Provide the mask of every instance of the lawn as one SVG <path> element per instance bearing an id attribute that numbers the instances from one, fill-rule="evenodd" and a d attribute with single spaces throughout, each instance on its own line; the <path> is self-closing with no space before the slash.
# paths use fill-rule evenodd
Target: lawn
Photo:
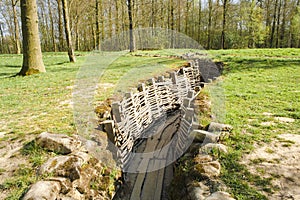
<path id="1" fill-rule="evenodd" d="M 131 86 L 137 85 L 139 80 L 146 80 L 154 76 L 164 73 L 181 65 L 185 62 L 175 58 L 147 56 L 148 55 L 139 56 L 121 53 L 125 55 L 117 58 L 109 68 L 101 69 L 104 73 L 85 73 L 85 69 L 97 70 L 97 62 L 102 62 L 106 64 L 107 60 L 99 60 L 98 53 L 90 54 L 80 52 L 76 54 L 78 62 L 74 64 L 69 63 L 66 53 L 45 53 L 43 57 L 47 72 L 42 74 L 35 75 L 28 77 L 12 77 L 19 72 L 22 61 L 22 55 L 0 55 L 0 95 L 1 99 L 0 104 L 0 155 L 1 159 L 4 163 L 0 167 L 0 191 L 7 195 L 9 199 L 18 199 L 32 182 L 36 180 L 35 171 L 50 155 L 40 149 L 30 142 L 39 134 L 44 131 L 71 135 L 78 134 L 74 121 L 72 101 L 72 93 L 74 88 L 74 84 L 83 76 L 88 75 L 94 78 L 95 74 L 99 75 L 98 79 L 102 76 L 99 82 L 98 90 L 95 95 L 94 106 L 109 97 L 116 90 L 117 86 L 129 91 Z M 111 84 L 110 88 L 103 90 L 101 84 Z M 125 78 L 127 73 L 134 74 L 129 81 Z M 2 167 L 6 163 L 10 163 L 8 168 Z M 14 152 L 10 147 L 14 149 L 21 149 L 18 151 Z M 83 77 L 88 81 L 91 77 Z M 119 80 L 127 80 L 126 84 Z M 14 160 L 23 161 L 19 163 Z"/>
<path id="2" fill-rule="evenodd" d="M 234 130 L 231 136 L 221 141 L 230 147 L 229 155 L 222 155 L 220 159 L 223 167 L 222 179 L 229 188 L 232 194 L 238 199 L 265 199 L 261 191 L 272 192 L 274 189 L 269 181 L 250 173 L 245 166 L 239 163 L 242 156 L 252 151 L 255 145 L 262 145 L 273 140 L 281 133 L 299 134 L 300 130 L 300 49 L 255 49 L 251 50 L 230 50 L 208 51 L 213 60 L 225 62 L 224 74 L 218 84 L 222 86 L 224 93 L 226 110 L 223 110 L 225 117 L 223 121 L 234 126 Z M 89 55 L 85 53 L 77 53 L 78 62 L 74 64 L 68 63 L 68 59 L 65 53 L 44 53 L 44 60 L 47 73 L 26 77 L 10 77 L 19 72 L 23 57 L 19 55 L 0 55 L 0 133 L 0 150 L 2 149 L 0 157 L 5 157 L 7 145 L 20 146 L 21 150 L 10 157 L 25 160 L 25 164 L 21 164 L 18 170 L 12 169 L 0 168 L 0 176 L 5 175 L 11 177 L 4 181 L 0 181 L 0 190 L 10 199 L 18 199 L 32 182 L 36 180 L 35 169 L 50 155 L 28 144 L 37 134 L 46 131 L 71 135 L 77 133 L 76 126 L 73 119 L 72 96 L 74 85 L 78 79 L 78 71 L 89 65 Z M 114 61 L 110 67 L 104 69 L 96 91 L 94 105 L 108 98 L 114 93 L 127 92 L 129 88 L 137 84 L 142 80 L 146 80 L 182 65 L 183 61 L 169 56 L 181 54 L 187 50 L 175 51 L 159 51 L 137 52 L 133 54 L 126 54 Z M 295 123 L 278 123 L 274 126 L 262 126 L 263 122 L 275 121 L 276 116 L 296 119 Z M 273 113 L 272 117 L 262 114 L 264 113 Z"/>
<path id="3" fill-rule="evenodd" d="M 222 142 L 231 147 L 230 153 L 221 157 L 222 166 L 223 166 L 222 178 L 226 185 L 230 187 L 231 191 L 237 199 L 267 199 L 260 193 L 263 191 L 270 194 L 276 191 L 271 182 L 275 177 L 264 179 L 257 174 L 251 174 L 244 165 L 239 163 L 243 156 L 253 151 L 254 147 L 261 146 L 276 140 L 278 135 L 283 134 L 300 134 L 300 49 L 276 49 L 272 50 L 262 49 L 256 49 L 252 50 L 239 50 L 209 51 L 215 59 L 223 61 L 226 65 L 223 77 L 222 85 L 225 93 L 226 115 L 225 122 L 234 126 L 233 134 Z M 285 117 L 295 119 L 295 123 L 278 123 L 275 117 Z M 272 125 L 265 125 L 270 122 Z"/>

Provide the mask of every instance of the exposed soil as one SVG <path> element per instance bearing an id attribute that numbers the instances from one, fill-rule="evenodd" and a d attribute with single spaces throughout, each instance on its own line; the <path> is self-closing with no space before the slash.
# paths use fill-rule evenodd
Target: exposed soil
<path id="1" fill-rule="evenodd" d="M 3 184 L 8 178 L 12 177 L 13 173 L 21 166 L 19 165 L 24 165 L 28 162 L 23 158 L 22 158 L 20 154 L 20 150 L 23 146 L 23 144 L 22 143 L 17 141 L 13 142 L 2 141 L 1 143 L 0 141 L 0 184 Z M 8 191 L 1 191 L 0 194 L 0 199 L 5 199 L 8 194 Z"/>
<path id="2" fill-rule="evenodd" d="M 290 134 L 281 134 L 272 142 L 263 146 L 257 146 L 256 150 L 250 154 L 246 155 L 243 160 L 243 164 L 247 165 L 250 172 L 261 176 L 265 178 L 272 178 L 272 183 L 275 188 L 273 194 L 265 193 L 268 199 L 272 200 L 276 200 L 283 199 L 281 200 L 291 199 L 295 200 L 300 199 L 300 135 Z M 293 120 L 284 118 L 282 122 L 291 122 Z"/>

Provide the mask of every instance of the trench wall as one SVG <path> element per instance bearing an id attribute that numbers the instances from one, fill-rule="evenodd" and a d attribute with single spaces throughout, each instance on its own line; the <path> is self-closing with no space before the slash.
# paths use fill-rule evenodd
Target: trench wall
<path id="1" fill-rule="evenodd" d="M 113 131 L 113 140 L 118 150 L 117 154 L 122 166 L 126 166 L 126 164 L 130 162 L 133 148 L 136 141 L 143 137 L 147 128 L 156 121 L 161 119 L 174 109 L 181 109 L 182 121 L 176 136 L 175 153 L 173 156 L 181 155 L 185 149 L 184 143 L 190 132 L 194 121 L 194 114 L 193 101 L 204 84 L 217 76 L 219 70 L 212 63 L 211 61 L 207 62 L 200 59 L 195 59 L 188 62 L 188 64 L 176 71 L 169 73 L 168 77 L 161 76 L 156 79 L 153 78 L 138 86 L 138 92 L 134 93 L 126 93 L 122 101 L 112 103 L 112 111 L 114 122 L 112 126 Z"/>

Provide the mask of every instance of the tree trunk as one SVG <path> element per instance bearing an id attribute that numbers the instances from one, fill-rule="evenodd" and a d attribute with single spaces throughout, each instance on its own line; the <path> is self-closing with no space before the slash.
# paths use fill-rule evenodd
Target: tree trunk
<path id="1" fill-rule="evenodd" d="M 178 6 L 177 4 L 178 8 L 178 15 L 177 20 L 178 18 L 177 23 L 177 31 L 180 32 L 181 30 L 181 0 L 178 0 L 177 2 Z"/>
<path id="2" fill-rule="evenodd" d="M 4 47 L 3 49 L 4 43 L 4 36 L 2 28 L 2 24 L 3 25 L 0 21 L 0 37 L 1 35 L 0 42 L 0 53 L 4 53 Z"/>
<path id="3" fill-rule="evenodd" d="M 150 26 L 152 31 L 152 35 L 154 31 L 154 26 L 155 28 L 154 24 L 155 18 L 154 20 L 155 16 L 155 5 L 154 7 L 155 3 L 154 0 L 152 0 L 151 3 L 151 15 Z"/>
<path id="4" fill-rule="evenodd" d="M 298 48 L 300 48 L 300 37 L 298 37 Z M 297 8 L 299 7 L 300 5 L 300 0 L 298 0 L 296 6 L 297 4 Z M 298 12 L 298 8 L 297 10 L 297 14 Z"/>
<path id="5" fill-rule="evenodd" d="M 70 62 L 76 62 L 76 60 L 73 47 L 72 40 L 71 32 L 70 27 L 69 12 L 68 8 L 68 4 L 67 0 L 62 0 L 63 11 L 65 27 L 65 32 L 67 43 L 68 49 L 68 53 Z"/>
<path id="6" fill-rule="evenodd" d="M 167 27 L 167 23 L 166 23 L 167 21 L 169 9 L 168 8 L 168 12 L 166 12 L 165 8 L 167 4 L 166 5 L 164 0 L 160 0 L 160 11 L 158 15 L 159 15 L 159 20 L 160 24 L 159 22 L 161 28 L 165 28 Z"/>
<path id="7" fill-rule="evenodd" d="M 19 25 L 17 15 L 16 5 L 18 1 L 19 0 L 11 0 L 13 11 L 14 24 L 15 32 L 15 42 L 16 54 L 21 54 L 20 40 L 20 36 Z"/>
<path id="8" fill-rule="evenodd" d="M 296 30 L 298 28 L 294 27 L 296 26 L 295 21 L 292 17 L 291 21 L 290 30 L 290 46 L 288 47 L 293 48 L 298 48 L 298 43 L 300 48 L 300 37 L 297 35 L 299 35 Z M 298 16 L 299 14 L 298 6 L 300 5 L 300 0 L 298 0 L 294 9 L 293 10 L 293 16 Z M 299 44 L 298 42 L 298 37 L 299 38 Z"/>
<path id="9" fill-rule="evenodd" d="M 120 31 L 120 26 L 119 11 L 119 5 L 118 0 L 115 0 L 116 7 L 115 18 L 115 30 L 117 37 Z"/>
<path id="10" fill-rule="evenodd" d="M 202 21 L 201 23 L 202 19 L 202 3 L 203 2 L 199 1 L 199 6 L 198 21 L 198 43 L 201 43 L 201 31 Z"/>
<path id="11" fill-rule="evenodd" d="M 280 46 L 281 48 L 286 47 L 288 47 L 287 42 L 285 40 L 285 30 L 286 26 L 287 10 L 287 0 L 284 0 L 283 13 L 282 23 L 281 27 L 280 40 Z"/>
<path id="12" fill-rule="evenodd" d="M 270 29 L 271 25 L 271 18 L 270 14 L 271 4 L 271 0 L 267 0 L 266 3 L 266 28 L 269 29 Z M 265 42 L 265 47 L 270 46 L 269 42 L 270 40 L 270 36 L 268 37 L 266 37 Z"/>
<path id="13" fill-rule="evenodd" d="M 108 24 L 108 38 L 112 38 L 113 33 L 113 29 L 112 16 L 112 5 L 110 6 L 109 7 L 108 19 L 109 17 L 108 21 L 109 19 Z"/>
<path id="14" fill-rule="evenodd" d="M 249 26 L 249 34 L 248 32 L 249 36 L 248 45 L 249 48 L 253 48 L 255 47 L 254 36 L 255 33 L 253 32 L 255 31 L 254 28 L 254 15 L 255 15 L 254 11 L 256 3 L 255 0 L 252 0 L 250 8 L 249 23 L 250 23 Z"/>
<path id="15" fill-rule="evenodd" d="M 279 0 L 278 14 L 277 18 L 277 22 L 276 37 L 276 48 L 280 47 L 279 46 L 280 40 L 279 42 L 280 38 L 280 26 L 281 12 L 282 0 Z"/>
<path id="16" fill-rule="evenodd" d="M 211 49 L 211 36 L 212 20 L 212 0 L 210 0 L 208 1 L 209 5 L 209 9 L 208 24 L 208 32 L 207 45 L 207 49 Z"/>
<path id="17" fill-rule="evenodd" d="M 128 20 L 127 19 L 128 14 L 127 11 L 127 4 L 122 3 L 121 6 L 121 24 L 122 24 L 121 28 L 122 32 L 120 33 L 123 33 L 119 36 L 123 39 L 120 40 L 120 48 L 123 49 L 127 49 L 128 47 L 127 42 L 125 42 L 124 38 L 127 38 L 128 34 L 124 31 L 126 31 L 126 25 Z"/>
<path id="18" fill-rule="evenodd" d="M 188 35 L 189 35 L 189 29 L 188 31 L 189 25 L 189 1 L 186 1 L 186 5 L 185 18 L 185 34 Z"/>
<path id="19" fill-rule="evenodd" d="M 129 38 L 130 36 L 129 41 L 130 39 L 129 44 L 130 42 L 129 47 L 130 52 L 134 52 L 135 50 L 135 42 L 133 28 L 134 28 L 133 21 L 133 11 L 132 6 L 133 8 L 132 0 L 127 0 L 128 11 L 129 23 Z"/>
<path id="20" fill-rule="evenodd" d="M 276 25 L 277 7 L 278 9 L 278 0 L 275 1 L 275 6 L 273 16 L 273 20 L 271 33 L 270 42 L 270 48 L 273 48 L 274 42 L 275 33 Z"/>
<path id="21" fill-rule="evenodd" d="M 99 5 L 100 3 L 103 4 L 101 3 L 103 2 L 99 2 L 103 0 L 98 1 L 100 0 L 96 0 L 95 3 L 95 9 L 96 25 L 96 50 L 100 50 L 101 48 L 101 37 L 100 32 L 101 32 L 100 28 L 99 15 Z"/>
<path id="22" fill-rule="evenodd" d="M 48 25 L 48 18 L 44 3 L 46 3 L 43 1 L 38 1 L 39 5 L 38 4 L 39 10 L 38 14 L 40 14 L 39 17 L 41 20 L 40 24 L 41 36 L 42 34 L 41 43 L 43 44 L 42 49 L 44 51 L 50 51 L 50 47 L 51 41 L 50 41 L 51 39 L 49 34 L 50 32 Z"/>
<path id="23" fill-rule="evenodd" d="M 58 20 L 59 36 L 59 51 L 64 51 L 64 36 L 63 23 L 62 14 L 63 16 L 62 11 L 62 4 L 61 0 L 57 0 L 58 10 Z"/>
<path id="24" fill-rule="evenodd" d="M 226 30 L 226 24 L 227 6 L 228 0 L 223 0 L 223 17 L 222 26 L 221 41 L 221 49 L 224 49 L 225 48 L 225 44 Z"/>
<path id="25" fill-rule="evenodd" d="M 193 26 L 192 26 L 189 31 L 190 31 L 190 33 L 191 37 L 195 39 L 196 41 L 197 36 L 195 34 L 196 30 L 195 28 L 197 27 Z M 192 12 L 196 12 L 195 8 L 195 4 L 194 0 L 192 0 L 191 4 L 192 8 L 191 7 Z M 191 23 L 196 24 L 196 22 L 194 18 L 196 15 L 191 15 Z M 189 12 L 188 10 L 187 12 Z"/>
<path id="26" fill-rule="evenodd" d="M 94 26 L 91 26 L 91 30 L 93 38 L 93 48 L 97 50 L 98 48 L 98 47 L 97 44 L 98 46 L 97 41 L 97 34 Z"/>
<path id="27" fill-rule="evenodd" d="M 170 4 L 170 13 L 171 11 L 170 16 L 171 14 L 170 19 L 171 17 L 170 21 L 171 25 L 170 23 L 171 31 L 172 31 L 171 34 L 171 48 L 174 48 L 175 46 L 175 37 L 174 33 L 175 27 L 173 26 L 175 26 L 174 11 L 174 3 L 173 5 L 174 1 L 173 0 L 169 0 L 171 1 Z"/>
<path id="28" fill-rule="evenodd" d="M 79 16 L 76 20 L 75 29 L 76 35 L 75 44 L 76 50 L 78 50 L 79 52 L 80 48 L 80 44 L 79 29 Z"/>
<path id="29" fill-rule="evenodd" d="M 46 71 L 44 65 L 42 58 L 38 26 L 38 20 L 36 0 L 21 0 L 21 18 L 22 22 L 23 44 L 23 63 L 22 68 L 18 75 L 24 76 L 34 74 Z"/>
<path id="30" fill-rule="evenodd" d="M 100 20 L 101 28 L 101 40 L 104 40 L 105 38 L 105 19 L 104 14 L 99 15 L 101 16 Z M 103 10 L 103 0 L 100 0 L 99 9 L 99 11 L 103 12 L 104 8 Z"/>
<path id="31" fill-rule="evenodd" d="M 57 50 L 55 38 L 55 33 L 54 22 L 52 12 L 52 8 L 50 0 L 48 0 L 48 9 L 49 15 L 51 26 L 51 32 L 52 46 L 53 44 L 52 49 L 55 53 Z"/>

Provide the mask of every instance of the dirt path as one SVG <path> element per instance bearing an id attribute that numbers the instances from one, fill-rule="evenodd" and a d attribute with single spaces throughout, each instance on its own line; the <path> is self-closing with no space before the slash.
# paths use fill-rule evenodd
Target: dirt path
<path id="1" fill-rule="evenodd" d="M 272 183 L 275 188 L 274 194 L 269 194 L 265 193 L 268 199 L 273 200 L 299 200 L 300 198 L 300 135 L 290 134 L 282 134 L 277 137 L 274 141 L 269 144 L 262 146 L 258 146 L 254 152 L 244 157 L 243 163 L 247 165 L 250 172 L 254 174 L 258 174 L 265 178 L 272 178 Z"/>
<path id="2" fill-rule="evenodd" d="M 18 169 L 20 165 L 24 165 L 28 163 L 27 162 L 20 154 L 20 150 L 23 146 L 21 142 L 15 141 L 17 142 L 13 142 L 1 141 L 0 144 L 0 184 L 2 184 L 8 179 L 12 177 L 14 172 Z M 0 199 L 5 199 L 7 196 L 9 191 L 1 191 L 0 195 Z"/>

